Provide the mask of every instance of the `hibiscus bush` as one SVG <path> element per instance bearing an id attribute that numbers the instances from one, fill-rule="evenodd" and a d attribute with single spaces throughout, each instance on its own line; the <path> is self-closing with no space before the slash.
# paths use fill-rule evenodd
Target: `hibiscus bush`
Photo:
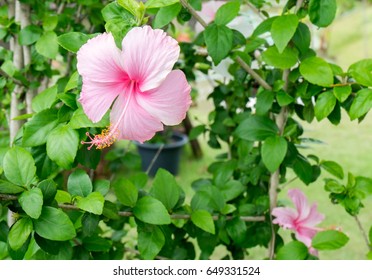
<path id="1" fill-rule="evenodd" d="M 305 155 L 302 148 L 309 139 L 305 138 L 301 122 L 328 121 L 337 126 L 345 117 L 361 122 L 372 106 L 372 59 L 357 61 L 346 70 L 318 56 L 312 48 L 310 26 L 321 28 L 329 26 L 335 18 L 337 7 L 335 0 L 296 0 L 280 1 L 282 10 L 272 9 L 273 1 L 249 0 L 220 1 L 182 0 L 125 0 L 109 1 L 87 0 L 65 1 L 7 0 L 0 3 L 0 94 L 1 98 L 0 125 L 0 258 L 23 259 L 209 259 L 217 246 L 224 248 L 224 259 L 245 259 L 255 247 L 267 248 L 267 259 L 317 259 L 321 250 L 334 250 L 343 247 L 350 240 L 345 231 L 318 226 L 327 213 L 319 213 L 315 202 L 310 202 L 299 189 L 285 189 L 294 176 L 310 187 L 324 171 L 327 177 L 324 187 L 333 203 L 340 205 L 355 219 L 366 244 L 365 253 L 371 259 L 372 230 L 368 232 L 359 221 L 358 214 L 365 200 L 372 192 L 372 179 L 356 174 L 346 174 L 337 162 L 314 155 Z M 192 102 L 192 88 L 197 92 L 197 78 L 201 75 L 212 81 L 213 91 L 208 97 L 213 101 L 214 109 L 209 115 L 207 123 L 195 126 L 189 136 L 194 139 L 203 134 L 212 148 L 221 149 L 221 154 L 208 168 L 208 174 L 192 183 L 194 194 L 188 198 L 174 176 L 161 168 L 153 179 L 137 169 L 139 158 L 134 150 L 120 144 L 120 140 L 143 142 L 149 140 L 159 131 L 182 122 Z M 294 205 L 279 205 L 277 195 L 282 190 L 287 192 Z M 293 233 L 291 241 L 281 237 L 280 227 Z M 259 22 L 255 25 L 244 25 L 252 16 Z"/>

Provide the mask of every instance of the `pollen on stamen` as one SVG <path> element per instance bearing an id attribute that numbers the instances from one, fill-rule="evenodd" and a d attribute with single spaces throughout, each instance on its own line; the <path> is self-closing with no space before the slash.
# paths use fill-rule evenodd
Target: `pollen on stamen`
<path id="1" fill-rule="evenodd" d="M 110 126 L 105 129 L 102 130 L 101 134 L 95 135 L 92 138 L 89 133 L 90 132 L 86 132 L 86 134 L 90 140 L 91 141 L 81 141 L 81 144 L 86 144 L 91 145 L 86 149 L 90 150 L 93 146 L 96 146 L 96 149 L 103 149 L 112 145 L 117 139 L 119 135 L 119 131 L 116 129 L 112 129 L 112 126 Z"/>

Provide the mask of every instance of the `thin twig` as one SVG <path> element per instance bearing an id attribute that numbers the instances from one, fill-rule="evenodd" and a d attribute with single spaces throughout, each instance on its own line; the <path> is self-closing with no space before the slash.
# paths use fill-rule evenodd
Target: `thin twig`
<path id="1" fill-rule="evenodd" d="M 13 81 L 16 85 L 23 86 L 23 84 L 18 80 L 11 76 L 10 76 L 5 72 L 1 69 L 0 70 L 0 74 L 5 77 Z"/>
<path id="2" fill-rule="evenodd" d="M 287 186 L 293 182 L 298 179 L 298 176 L 295 176 L 295 177 L 291 179 L 281 186 L 281 189 L 285 189 Z"/>
<path id="3" fill-rule="evenodd" d="M 302 6 L 302 5 L 304 1 L 305 0 L 298 0 L 296 4 L 295 12 L 297 13 Z"/>
<path id="4" fill-rule="evenodd" d="M 268 90 L 272 90 L 272 87 L 258 74 L 247 64 L 239 57 L 235 57 L 235 61 L 247 72 L 263 87 Z M 199 15 L 191 5 L 185 0 L 180 0 L 181 3 L 183 7 L 187 9 L 196 20 L 197 21 L 205 28 L 209 25 L 199 16 Z"/>
<path id="5" fill-rule="evenodd" d="M 11 201 L 18 200 L 18 197 L 14 195 L 4 194 L 0 194 L 0 200 L 7 201 Z"/>
<path id="6" fill-rule="evenodd" d="M 369 241 L 366 232 L 363 227 L 360 221 L 358 216 L 356 215 L 355 214 L 354 218 L 358 226 L 361 233 L 366 244 L 369 251 L 372 250 L 372 246 Z M 372 244 L 372 241 L 371 242 Z"/>
<path id="7" fill-rule="evenodd" d="M 161 144 L 152 160 L 145 173 L 148 175 L 151 169 L 158 158 L 165 145 L 166 144 Z"/>

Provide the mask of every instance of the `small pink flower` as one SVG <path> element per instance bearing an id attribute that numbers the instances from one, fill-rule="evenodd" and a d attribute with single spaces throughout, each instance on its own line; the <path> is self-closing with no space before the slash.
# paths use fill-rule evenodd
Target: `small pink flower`
<path id="1" fill-rule="evenodd" d="M 303 192 L 298 189 L 292 189 L 288 191 L 288 195 L 291 199 L 295 205 L 296 209 L 291 208 L 287 207 L 277 207 L 272 210 L 272 215 L 276 217 L 273 221 L 273 223 L 278 224 L 284 228 L 289 229 L 295 232 L 296 239 L 304 243 L 310 249 L 310 253 L 316 254 L 316 250 L 311 247 L 312 238 L 316 235 L 315 234 L 321 229 L 314 227 L 324 219 L 324 215 L 317 211 L 317 206 L 315 203 L 310 206 Z"/>
<path id="2" fill-rule="evenodd" d="M 94 145 L 99 149 L 109 146 L 117 139 L 137 140 L 143 142 L 152 138 L 157 131 L 163 130 L 163 125 L 175 125 L 180 123 L 185 117 L 191 103 L 190 93 L 191 89 L 182 70 L 171 70 L 179 57 L 180 49 L 177 42 L 161 30 L 154 30 L 148 26 L 143 27 L 136 27 L 129 31 L 122 42 L 122 49 L 117 48 L 113 36 L 109 33 L 104 33 L 90 40 L 82 46 L 77 55 L 77 69 L 83 80 L 81 95 L 79 100 L 87 116 L 94 122 L 100 121 L 106 112 L 112 107 L 110 116 L 111 126 L 93 138 L 89 137 L 91 141 L 83 144 L 91 144 L 90 148 Z"/>

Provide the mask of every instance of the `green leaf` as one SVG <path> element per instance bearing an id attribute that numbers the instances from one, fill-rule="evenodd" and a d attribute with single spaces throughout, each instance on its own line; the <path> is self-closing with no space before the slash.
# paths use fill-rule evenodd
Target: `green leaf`
<path id="1" fill-rule="evenodd" d="M 140 7 L 139 3 L 135 0 L 118 0 L 117 3 L 132 14 L 132 15 L 136 16 L 137 15 L 137 11 Z"/>
<path id="2" fill-rule="evenodd" d="M 153 226 L 145 229 L 139 228 L 138 229 L 138 249 L 140 253 L 142 258 L 150 260 L 154 259 L 156 255 L 160 252 L 165 243 L 165 238 L 163 233 L 159 227 L 157 226 Z"/>
<path id="3" fill-rule="evenodd" d="M 102 214 L 104 205 L 104 197 L 98 192 L 92 192 L 94 193 L 90 193 L 87 197 L 79 198 L 78 197 L 77 203 L 77 207 L 78 207 L 82 210 L 86 211 L 93 214 L 100 215 Z"/>
<path id="4" fill-rule="evenodd" d="M 180 1 L 178 0 L 148 0 L 147 2 L 146 0 L 145 6 L 147 9 L 154 8 L 161 8 L 167 6 L 172 5 Z"/>
<path id="5" fill-rule="evenodd" d="M 72 202 L 72 198 L 70 194 L 68 192 L 60 190 L 57 190 L 57 192 L 55 196 L 55 200 L 59 203 L 70 203 Z"/>
<path id="6" fill-rule="evenodd" d="M 273 22 L 271 28 L 271 32 L 272 38 L 280 54 L 281 53 L 282 53 L 295 33 L 298 25 L 299 21 L 297 16 L 293 14 L 288 14 L 290 15 L 283 15 L 276 18 Z"/>
<path id="7" fill-rule="evenodd" d="M 292 103 L 295 99 L 290 95 L 284 91 L 282 90 L 280 90 L 277 94 L 277 99 L 278 103 L 281 107 L 286 106 Z"/>
<path id="8" fill-rule="evenodd" d="M 344 192 L 346 188 L 337 181 L 332 179 L 325 179 L 325 189 L 326 191 L 339 194 Z"/>
<path id="9" fill-rule="evenodd" d="M 308 248 L 301 242 L 297 241 L 293 241 L 289 243 L 280 248 L 277 254 L 277 259 L 280 260 L 303 260 L 307 258 L 308 252 Z"/>
<path id="10" fill-rule="evenodd" d="M 283 138 L 279 136 L 272 136 L 268 138 L 264 141 L 264 142 L 261 149 L 262 158 L 263 162 L 267 168 L 271 173 L 275 172 L 283 161 L 287 152 L 287 141 Z"/>
<path id="11" fill-rule="evenodd" d="M 153 22 L 153 28 L 161 28 L 170 23 L 173 19 L 177 17 L 182 8 L 181 4 L 177 3 L 174 3 L 176 4 L 160 8 Z"/>
<path id="12" fill-rule="evenodd" d="M 349 240 L 349 238 L 343 233 L 339 231 L 333 230 L 329 230 L 325 231 L 321 231 L 316 234 L 312 240 L 312 247 L 318 250 L 335 250 L 340 248 L 344 246 Z"/>
<path id="13" fill-rule="evenodd" d="M 252 33 L 252 37 L 257 37 L 267 32 L 270 32 L 272 25 L 273 21 L 277 19 L 279 17 L 277 16 L 273 16 L 275 17 L 270 17 L 261 22 Z"/>
<path id="14" fill-rule="evenodd" d="M 321 167 L 333 175 L 340 179 L 343 179 L 344 177 L 344 173 L 342 167 L 337 163 L 333 161 L 322 161 L 320 164 Z"/>
<path id="15" fill-rule="evenodd" d="M 68 32 L 70 33 L 65 33 L 59 36 L 58 37 L 58 44 L 65 49 L 71 52 L 76 53 L 80 48 L 83 45 L 90 39 L 90 36 L 80 32 Z"/>
<path id="16" fill-rule="evenodd" d="M 41 214 L 43 203 L 43 195 L 41 189 L 37 188 L 36 188 L 31 189 L 31 190 L 23 192 L 18 199 L 19 202 L 22 208 L 26 213 L 28 215 L 32 218 L 34 219 L 38 219 Z"/>
<path id="17" fill-rule="evenodd" d="M 372 89 L 366 88 L 358 91 L 352 104 L 349 113 L 351 120 L 353 120 L 363 116 L 364 115 L 369 112 L 369 111 L 372 107 Z"/>
<path id="18" fill-rule="evenodd" d="M 79 78 L 79 74 L 76 70 L 70 77 L 70 78 L 65 87 L 64 90 L 65 93 L 73 89 L 78 87 Z"/>
<path id="19" fill-rule="evenodd" d="M 372 227 L 371 225 L 369 232 L 369 241 L 371 245 L 372 243 Z"/>
<path id="20" fill-rule="evenodd" d="M 357 82 L 363 85 L 368 87 L 372 87 L 372 59 L 364 59 L 353 64 L 349 67 L 348 72 Z"/>
<path id="21" fill-rule="evenodd" d="M 58 23 L 58 17 L 57 15 L 47 14 L 48 15 L 44 17 L 43 22 L 43 29 L 46 31 L 51 31 L 55 29 Z"/>
<path id="22" fill-rule="evenodd" d="M 38 220 L 34 220 L 34 228 L 36 233 L 42 237 L 48 239 L 58 241 L 62 241 L 69 240 L 75 237 L 76 235 L 75 229 L 73 224 L 67 215 L 61 209 L 53 208 L 55 207 L 44 206 L 41 215 Z"/>
<path id="23" fill-rule="evenodd" d="M 234 199 L 237 197 L 246 190 L 246 186 L 243 185 L 240 181 L 234 180 L 229 180 L 229 181 L 222 185 L 219 189 L 221 192 L 226 202 Z"/>
<path id="24" fill-rule="evenodd" d="M 84 237 L 83 240 L 83 245 L 86 250 L 94 252 L 105 252 L 109 251 L 112 247 L 112 241 L 106 238 L 103 238 L 99 236 L 92 236 L 90 237 Z"/>
<path id="25" fill-rule="evenodd" d="M 79 136 L 77 132 L 66 125 L 61 125 L 56 128 L 52 131 L 50 133 L 47 139 L 47 153 L 50 159 L 54 161 L 61 167 L 67 169 L 71 168 L 75 158 L 77 151 L 79 143 Z"/>
<path id="26" fill-rule="evenodd" d="M 246 238 L 247 236 L 247 227 L 244 221 L 242 221 L 239 217 L 235 217 L 235 218 L 231 220 L 226 222 L 226 229 L 228 234 L 234 242 L 238 244 L 242 244 Z"/>
<path id="27" fill-rule="evenodd" d="M 53 201 L 56 195 L 57 191 L 57 184 L 51 179 L 47 179 L 45 180 L 44 180 L 37 185 L 38 188 L 41 189 L 43 196 L 44 203 L 49 203 Z"/>
<path id="28" fill-rule="evenodd" d="M 1 65 L 0 69 L 4 71 L 8 76 L 13 77 L 17 70 L 17 68 L 16 68 L 11 60 L 7 60 Z"/>
<path id="29" fill-rule="evenodd" d="M 0 193 L 9 194 L 15 194 L 20 193 L 24 191 L 25 191 L 25 189 L 19 186 L 4 180 L 1 180 L 0 178 Z"/>
<path id="30" fill-rule="evenodd" d="M 294 41 L 293 42 L 302 54 L 305 54 L 309 49 L 311 41 L 311 33 L 308 26 L 305 24 L 301 22 L 298 23 L 297 29 L 292 39 Z"/>
<path id="31" fill-rule="evenodd" d="M 98 225 L 100 221 L 100 216 L 90 213 L 86 212 L 82 217 L 82 229 L 85 236 L 92 236 L 96 231 L 98 227 Z"/>
<path id="32" fill-rule="evenodd" d="M 348 98 L 352 91 L 352 89 L 350 85 L 346 85 L 348 86 L 337 86 L 333 88 L 333 92 L 335 96 L 341 103 L 345 101 Z"/>
<path id="33" fill-rule="evenodd" d="M 42 31 L 40 27 L 35 25 L 29 25 L 24 28 L 21 29 L 19 35 L 18 39 L 20 45 L 30 45 L 36 42 L 40 37 L 42 33 Z"/>
<path id="34" fill-rule="evenodd" d="M 206 126 L 204 125 L 200 125 L 193 127 L 189 135 L 189 139 L 190 141 L 195 139 L 200 135 L 206 131 Z"/>
<path id="35" fill-rule="evenodd" d="M 321 58 L 317 57 L 309 57 L 302 61 L 302 62 L 300 66 L 300 72 L 307 81 L 314 84 L 326 87 L 331 85 L 333 82 L 333 74 L 332 69 L 328 63 Z"/>
<path id="36" fill-rule="evenodd" d="M 250 141 L 262 141 L 271 136 L 275 136 L 279 131 L 274 121 L 267 117 L 253 115 L 248 118 L 240 123 L 235 132 L 235 133 L 239 138 Z"/>
<path id="37" fill-rule="evenodd" d="M 37 52 L 42 55 L 46 57 L 51 59 L 55 59 L 58 53 L 59 45 L 58 46 L 58 41 L 56 33 L 53 31 L 46 31 L 37 41 L 35 47 Z"/>
<path id="38" fill-rule="evenodd" d="M 138 190 L 136 186 L 130 181 L 124 178 L 120 178 L 114 182 L 113 185 L 114 190 L 117 197 L 120 202 L 121 203 L 126 206 L 133 207 L 135 206 L 138 198 Z"/>
<path id="39" fill-rule="evenodd" d="M 258 93 L 257 96 L 255 107 L 256 109 L 256 114 L 261 116 L 267 114 L 271 108 L 274 100 L 274 92 L 267 90 L 265 90 Z"/>
<path id="40" fill-rule="evenodd" d="M 269 65 L 282 69 L 288 69 L 295 65 L 297 63 L 298 59 L 298 53 L 295 49 L 291 48 L 286 48 L 280 54 L 276 46 L 271 46 L 262 53 L 262 57 L 263 61 Z"/>
<path id="41" fill-rule="evenodd" d="M 8 237 L 9 246 L 14 250 L 18 250 L 25 244 L 33 229 L 33 225 L 31 219 L 27 217 L 18 220 L 10 229 Z"/>
<path id="42" fill-rule="evenodd" d="M 158 200 L 154 198 L 149 196 L 145 196 L 138 200 L 136 205 L 133 209 L 134 216 L 140 220 L 146 223 L 159 225 L 166 224 L 170 224 L 171 220 L 169 215 L 164 205 Z"/>
<path id="43" fill-rule="evenodd" d="M 49 134 L 58 124 L 58 120 L 57 111 L 54 109 L 47 109 L 40 112 L 33 116 L 24 126 L 23 138 L 22 143 L 24 146 L 33 147 L 42 145 L 46 143 Z"/>
<path id="44" fill-rule="evenodd" d="M 24 149 L 20 147 L 13 147 L 6 153 L 3 159 L 3 166 L 5 177 L 12 183 L 21 186 L 29 186 L 34 180 L 36 172 L 36 169 L 34 160 L 30 153 Z"/>
<path id="45" fill-rule="evenodd" d="M 310 21 L 315 25 L 319 27 L 325 27 L 331 24 L 334 19 L 336 14 L 337 6 L 336 0 L 310 0 L 308 12 L 309 13 Z"/>
<path id="46" fill-rule="evenodd" d="M 197 210 L 192 212 L 191 216 L 191 220 L 193 223 L 195 225 L 203 230 L 212 234 L 215 234 L 215 228 L 213 218 L 209 212 L 201 209 L 202 210 Z"/>
<path id="47" fill-rule="evenodd" d="M 313 180 L 313 170 L 311 165 L 305 158 L 301 156 L 297 156 L 294 162 L 293 163 L 293 169 L 296 174 L 306 185 L 310 184 Z"/>
<path id="48" fill-rule="evenodd" d="M 78 108 L 73 114 L 70 121 L 69 126 L 74 129 L 84 128 L 89 127 L 107 127 L 109 124 L 109 115 L 108 113 L 104 115 L 102 119 L 98 122 L 94 123 L 87 117 L 82 108 Z"/>
<path id="49" fill-rule="evenodd" d="M 110 181 L 105 179 L 99 179 L 94 181 L 94 188 L 93 186 L 94 191 L 101 193 L 104 197 L 109 192 L 110 188 Z"/>
<path id="50" fill-rule="evenodd" d="M 203 33 L 208 52 L 212 59 L 215 65 L 218 65 L 222 59 L 226 58 L 231 49 L 233 45 L 233 34 L 232 30 L 227 27 L 222 25 L 223 26 L 212 24 L 207 26 Z"/>
<path id="51" fill-rule="evenodd" d="M 238 14 L 240 9 L 240 5 L 239 1 L 229 1 L 218 9 L 215 15 L 214 22 L 218 25 L 225 25 L 232 21 Z"/>
<path id="52" fill-rule="evenodd" d="M 33 111 L 37 113 L 49 108 L 53 105 L 56 100 L 57 96 L 57 91 L 58 89 L 56 85 L 55 85 L 43 91 L 34 97 L 32 101 L 32 107 Z"/>
<path id="53" fill-rule="evenodd" d="M 93 188 L 92 183 L 88 175 L 85 171 L 80 169 L 76 169 L 73 173 L 71 173 L 68 179 L 67 186 L 68 192 L 73 196 L 78 196 L 85 197 L 89 195 L 92 192 Z"/>
<path id="54" fill-rule="evenodd" d="M 152 188 L 150 192 L 151 195 L 161 201 L 168 211 L 171 211 L 172 209 L 177 203 L 180 197 L 180 188 L 177 183 L 173 175 L 167 171 L 163 169 L 159 169 L 156 174 L 154 179 Z"/>
<path id="55" fill-rule="evenodd" d="M 317 99 L 316 102 L 314 109 L 315 111 L 315 115 L 318 121 L 319 121 L 327 117 L 333 111 L 337 101 L 332 91 L 328 91 L 320 94 Z"/>

